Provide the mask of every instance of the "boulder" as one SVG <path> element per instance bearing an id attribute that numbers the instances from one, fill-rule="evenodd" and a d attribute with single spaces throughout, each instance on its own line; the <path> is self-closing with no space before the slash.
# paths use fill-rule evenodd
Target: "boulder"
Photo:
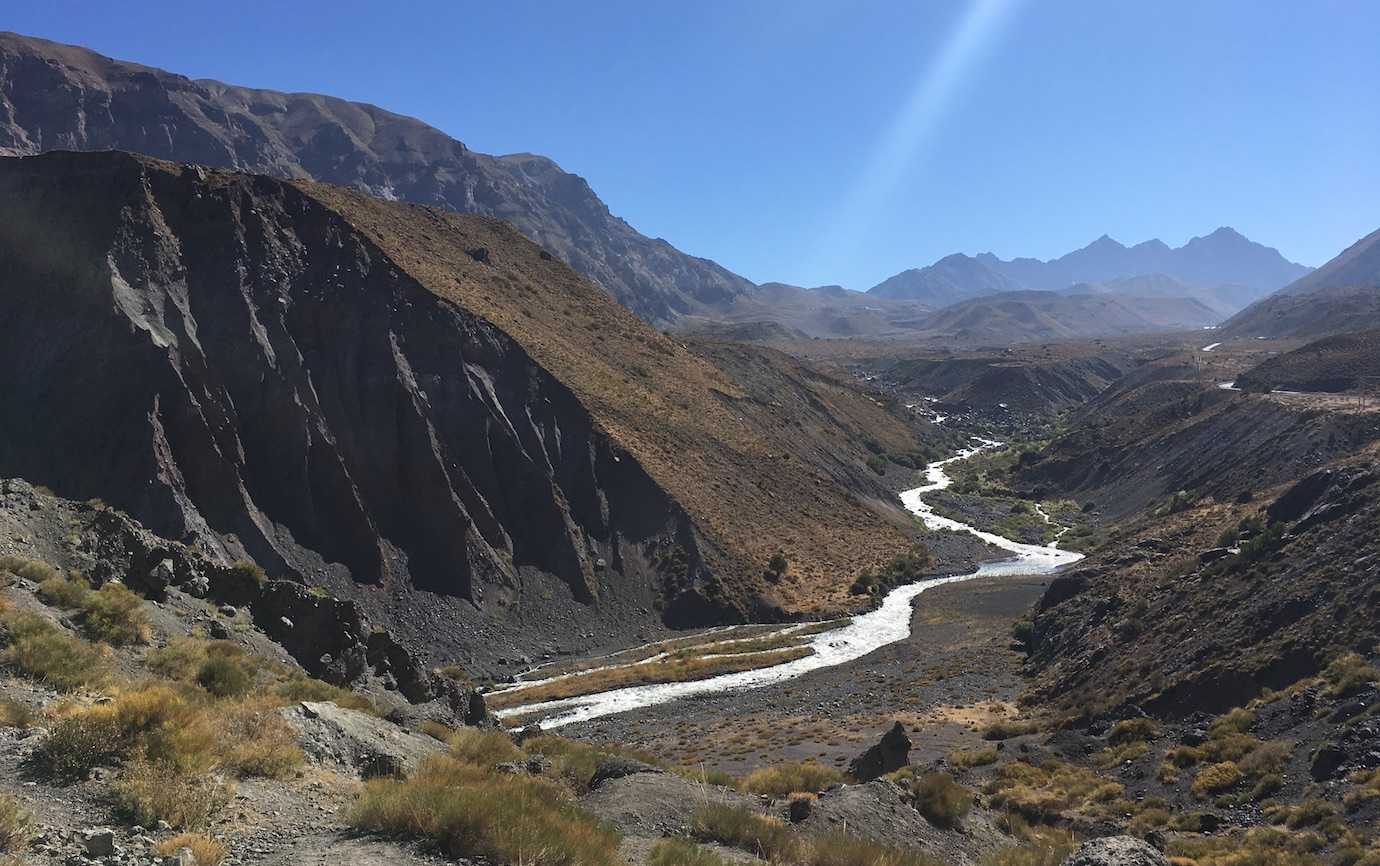
<path id="1" fill-rule="evenodd" d="M 596 789 L 608 781 L 621 778 L 640 773 L 652 773 L 661 772 L 658 768 L 637 760 L 628 758 L 615 756 L 603 760 L 597 767 L 589 783 L 591 789 Z"/>
<path id="2" fill-rule="evenodd" d="M 1049 584 L 1039 602 L 1039 609 L 1043 611 L 1055 606 L 1086 591 L 1089 586 L 1088 572 L 1086 570 L 1067 574 L 1058 575 Z"/>
<path id="3" fill-rule="evenodd" d="M 116 853 L 115 838 L 114 832 L 107 828 L 94 828 L 83 831 L 80 835 L 81 842 L 88 857 L 97 858 L 111 856 Z"/>
<path id="4" fill-rule="evenodd" d="M 330 702 L 302 702 L 294 706 L 283 708 L 280 713 L 296 732 L 303 751 L 320 763 L 332 764 L 356 772 L 363 778 L 382 776 L 402 777 L 412 772 L 425 759 L 445 751 L 445 745 L 431 737 L 407 731 L 387 721 L 363 712 L 340 707 Z"/>
<path id="5" fill-rule="evenodd" d="M 1077 849 L 1063 862 L 1063 866 L 1168 866 L 1168 861 L 1163 853 L 1147 842 L 1130 836 L 1110 836 L 1089 841 Z"/>
<path id="6" fill-rule="evenodd" d="M 849 766 L 849 774 L 855 779 L 862 782 L 870 781 L 908 765 L 911 742 L 901 722 L 895 722 L 876 745 L 871 747 L 852 761 Z"/>

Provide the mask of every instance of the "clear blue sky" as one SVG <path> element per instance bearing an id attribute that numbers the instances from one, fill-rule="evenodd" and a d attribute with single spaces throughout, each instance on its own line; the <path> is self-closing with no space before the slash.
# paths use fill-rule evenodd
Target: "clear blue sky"
<path id="1" fill-rule="evenodd" d="M 1174 245 L 1227 224 L 1305 264 L 1317 265 L 1380 224 L 1380 4 L 1370 0 L 1306 3 L 1294 0 L 883 2 L 851 0 L 722 0 L 618 2 L 218 2 L 147 0 L 131 3 L 26 1 L 0 10 L 0 28 L 53 38 L 190 75 L 276 89 L 317 91 L 370 102 L 419 117 L 484 152 L 540 152 L 586 178 L 614 211 L 640 230 L 755 279 L 866 288 L 892 273 L 958 251 L 1051 257 L 1080 246 L 1105 232 L 1128 244 L 1157 236 Z"/>

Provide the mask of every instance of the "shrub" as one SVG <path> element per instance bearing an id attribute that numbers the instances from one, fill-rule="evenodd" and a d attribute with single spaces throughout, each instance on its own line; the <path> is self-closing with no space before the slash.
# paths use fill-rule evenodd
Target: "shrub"
<path id="1" fill-rule="evenodd" d="M 1146 741 L 1154 738 L 1159 732 L 1159 728 L 1155 721 L 1149 718 L 1142 717 L 1140 718 L 1128 719 L 1117 722 L 1110 731 L 1109 738 L 1110 742 L 1117 744 Z"/>
<path id="2" fill-rule="evenodd" d="M 1237 784 L 1245 777 L 1237 763 L 1230 761 L 1225 761 L 1203 767 L 1196 775 L 1192 784 L 1191 789 L 1194 796 L 1201 798 L 1224 791 L 1231 788 Z"/>
<path id="3" fill-rule="evenodd" d="M 274 692 L 278 697 L 291 702 L 332 702 L 343 708 L 351 709 L 377 716 L 380 715 L 378 708 L 365 696 L 305 675 L 298 672 L 276 686 Z"/>
<path id="4" fill-rule="evenodd" d="M 211 655 L 203 662 L 198 671 L 196 679 L 197 683 L 209 693 L 217 697 L 238 697 L 247 693 L 254 683 L 258 663 L 246 656 L 228 653 Z"/>
<path id="5" fill-rule="evenodd" d="M 150 631 L 141 598 L 122 584 L 109 581 L 98 590 L 87 594 L 83 604 L 82 628 L 89 638 L 114 645 L 121 645 L 147 642 Z"/>
<path id="6" fill-rule="evenodd" d="M 953 827 L 971 810 L 973 796 L 972 792 L 960 785 L 949 775 L 942 773 L 930 773 L 913 780 L 911 791 L 915 806 L 927 820 L 939 827 Z"/>
<path id="7" fill-rule="evenodd" d="M 769 570 L 774 574 L 778 576 L 784 575 L 788 568 L 788 562 L 784 552 L 778 551 L 771 556 L 768 565 Z"/>
<path id="8" fill-rule="evenodd" d="M 172 857 L 182 848 L 189 849 L 197 866 L 218 866 L 228 854 L 228 849 L 224 844 L 204 834 L 182 833 L 157 844 L 155 852 L 165 857 Z"/>
<path id="9" fill-rule="evenodd" d="M 140 762 L 127 768 L 111 791 L 116 809 L 130 820 L 142 826 L 152 827 L 162 820 L 179 829 L 196 829 L 208 826 L 212 818 L 229 803 L 232 793 L 228 786 L 204 774 L 186 774 L 165 763 Z"/>
<path id="10" fill-rule="evenodd" d="M 450 740 L 450 755 L 457 760 L 487 768 L 491 768 L 503 763 L 523 760 L 525 756 L 524 752 L 516 746 L 510 736 L 502 730 L 484 730 L 467 728 L 457 732 Z"/>
<path id="11" fill-rule="evenodd" d="M 1039 728 L 1038 724 L 1032 720 L 999 720 L 990 724 L 983 733 L 983 738 L 990 741 L 999 741 L 1035 733 Z"/>
<path id="12" fill-rule="evenodd" d="M 746 792 L 778 798 L 797 792 L 818 792 L 831 785 L 842 781 L 844 777 L 838 770 L 812 761 L 799 763 L 788 763 L 756 769 L 742 779 L 741 788 Z"/>
<path id="13" fill-rule="evenodd" d="M 83 576 L 73 571 L 68 577 L 52 569 L 52 573 L 40 582 L 37 591 L 39 598 L 49 605 L 66 609 L 78 609 L 84 605 L 91 591 L 90 586 Z"/>
<path id="14" fill-rule="evenodd" d="M 956 750 L 947 754 L 947 761 L 952 766 L 963 769 L 994 764 L 998 758 L 998 750 L 994 747 L 979 749 Z"/>
<path id="15" fill-rule="evenodd" d="M 0 727 L 6 727 L 26 729 L 32 724 L 34 713 L 28 706 L 8 699 L 0 699 Z"/>
<path id="16" fill-rule="evenodd" d="M 272 701 L 263 698 L 234 705 L 223 711 L 215 712 L 217 726 L 225 739 L 223 765 L 229 771 L 242 778 L 255 777 L 282 779 L 289 776 L 304 763 L 305 758 L 293 730 L 277 711 Z"/>
<path id="17" fill-rule="evenodd" d="M 576 808 L 556 785 L 544 779 L 496 774 L 477 765 L 445 757 L 428 759 L 409 780 L 375 779 L 366 783 L 347 820 L 358 829 L 430 839 L 450 858 L 483 858 L 495 863 L 533 866 L 613 866 L 618 863 L 618 836 Z"/>
<path id="18" fill-rule="evenodd" d="M 935 866 L 935 862 L 917 852 L 883 846 L 865 839 L 836 832 L 828 832 L 811 837 L 808 843 L 807 863 L 811 866 Z"/>
<path id="19" fill-rule="evenodd" d="M 0 792 L 0 853 L 7 853 L 19 849 L 27 838 L 31 820 L 28 814 L 14 796 Z"/>
<path id="20" fill-rule="evenodd" d="M 801 862 L 804 857 L 804 848 L 801 839 L 779 818 L 762 814 L 744 806 L 736 806 L 723 803 L 709 803 L 697 810 L 692 817 L 691 832 L 696 838 L 716 842 L 751 853 L 762 859 L 774 862 Z"/>
<path id="21" fill-rule="evenodd" d="M 96 647 L 67 633 L 58 626 L 37 614 L 11 613 L 4 617 L 3 624 L 9 633 L 9 643 L 0 654 L 0 664 L 13 669 L 23 676 L 39 680 L 61 691 L 72 691 L 104 682 L 108 675 L 104 654 Z"/>
<path id="22" fill-rule="evenodd" d="M 1262 743 L 1241 757 L 1238 761 L 1240 769 L 1247 775 L 1253 777 L 1279 773 L 1287 763 L 1295 745 L 1287 741 L 1273 740 Z"/>
<path id="23" fill-rule="evenodd" d="M 1221 738 L 1232 733 L 1246 733 L 1255 723 L 1255 714 L 1247 709 L 1238 707 L 1221 716 L 1213 722 L 1209 729 L 1210 736 L 1214 738 Z"/>
<path id="24" fill-rule="evenodd" d="M 241 559 L 234 562 L 230 567 L 235 576 L 242 579 L 248 583 L 261 587 L 267 582 L 267 576 L 263 568 L 251 560 Z"/>
<path id="25" fill-rule="evenodd" d="M 44 562 L 10 555 L 0 556 L 0 572 L 8 572 L 20 577 L 41 584 L 52 577 L 60 577 L 60 573 L 56 569 Z"/>
<path id="26" fill-rule="evenodd" d="M 142 744 L 143 737 L 172 722 L 186 720 L 186 706 L 183 698 L 169 687 L 155 686 L 141 690 L 122 693 L 106 704 L 99 704 L 74 712 L 59 719 L 39 749 L 38 758 L 57 775 L 68 778 L 82 778 L 94 768 L 127 760 Z"/>
<path id="27" fill-rule="evenodd" d="M 1380 670 L 1356 653 L 1349 652 L 1332 661 L 1325 670 L 1323 676 L 1328 685 L 1325 690 L 1326 695 L 1337 698 L 1348 697 L 1366 688 L 1380 680 Z"/>
<path id="28" fill-rule="evenodd" d="M 207 641 L 192 637 L 176 637 L 169 641 L 167 645 L 151 650 L 146 657 L 146 663 L 151 672 L 168 679 L 180 681 L 191 681 L 207 659 Z"/>
<path id="29" fill-rule="evenodd" d="M 434 720 L 428 719 L 421 722 L 419 726 L 419 731 L 424 734 L 444 743 L 449 742 L 450 738 L 456 734 L 454 729 Z"/>
<path id="30" fill-rule="evenodd" d="M 732 866 L 732 862 L 711 849 L 688 840 L 677 838 L 668 838 L 658 841 L 652 848 L 647 861 L 648 866 Z"/>

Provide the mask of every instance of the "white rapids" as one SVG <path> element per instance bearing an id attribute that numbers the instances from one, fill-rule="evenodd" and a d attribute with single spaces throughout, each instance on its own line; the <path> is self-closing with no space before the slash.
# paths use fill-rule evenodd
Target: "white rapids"
<path id="1" fill-rule="evenodd" d="M 949 487 L 953 483 L 943 467 L 1001 443 L 977 438 L 979 445 L 926 466 L 926 484 L 903 492 L 900 497 L 904 506 L 922 520 L 927 528 L 965 531 L 1013 555 L 1011 559 L 981 564 L 975 572 L 921 581 L 892 589 L 877 609 L 853 617 L 849 624 L 808 638 L 813 654 L 773 666 L 690 681 L 626 687 L 599 693 L 508 708 L 496 712 L 497 717 L 532 716 L 545 730 L 698 695 L 757 688 L 789 680 L 809 672 L 854 661 L 883 646 L 905 639 L 910 635 L 913 599 L 931 588 L 981 577 L 1045 574 L 1081 559 L 1082 554 L 1057 548 L 1057 540 L 1047 545 L 1024 544 L 933 513 L 933 508 L 921 499 L 924 494 Z"/>

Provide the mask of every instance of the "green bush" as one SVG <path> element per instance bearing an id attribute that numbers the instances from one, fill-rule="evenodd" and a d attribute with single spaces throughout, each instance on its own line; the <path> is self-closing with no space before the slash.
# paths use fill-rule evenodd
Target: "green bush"
<path id="1" fill-rule="evenodd" d="M 254 684 L 257 665 L 252 660 L 245 657 L 231 654 L 218 654 L 209 656 L 199 669 L 197 675 L 197 683 L 209 693 L 217 697 L 238 697 L 247 693 Z"/>

